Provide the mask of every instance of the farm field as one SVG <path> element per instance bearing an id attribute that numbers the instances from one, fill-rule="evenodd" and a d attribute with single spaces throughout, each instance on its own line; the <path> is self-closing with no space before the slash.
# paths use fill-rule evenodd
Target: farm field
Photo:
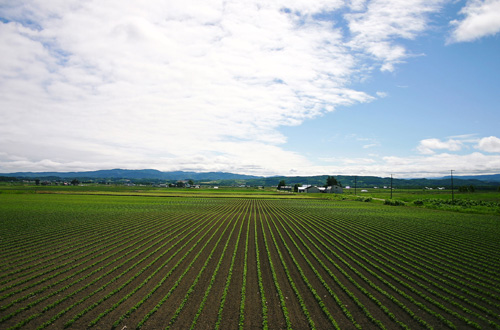
<path id="1" fill-rule="evenodd" d="M 451 189 L 439 190 L 411 189 L 401 189 L 395 188 L 392 195 L 394 199 L 399 199 L 406 202 L 410 202 L 416 199 L 435 199 L 452 200 L 452 193 Z M 500 191 L 483 191 L 479 190 L 473 193 L 469 192 L 459 192 L 458 189 L 454 189 L 454 199 L 485 201 L 500 203 Z M 367 188 L 357 188 L 357 195 L 361 196 L 385 199 L 390 199 L 391 196 L 390 189 L 374 189 L 372 186 Z M 353 195 L 355 190 L 351 188 L 345 191 L 346 195 Z"/>
<path id="2" fill-rule="evenodd" d="M 500 217 L 496 215 L 458 213 L 412 207 L 397 207 L 346 200 L 327 200 L 289 196 L 248 194 L 215 197 L 211 195 L 195 194 L 179 197 L 94 195 L 90 194 L 3 194 L 0 200 L 0 329 L 11 329 L 239 329 L 500 329 Z"/>

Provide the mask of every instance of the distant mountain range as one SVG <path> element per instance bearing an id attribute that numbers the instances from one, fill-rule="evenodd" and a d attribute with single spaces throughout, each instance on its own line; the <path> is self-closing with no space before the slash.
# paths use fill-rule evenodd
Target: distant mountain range
<path id="1" fill-rule="evenodd" d="M 117 180 L 124 179 L 136 181 L 167 181 L 174 182 L 180 180 L 192 180 L 198 183 L 208 183 L 224 185 L 276 186 L 283 179 L 287 185 L 303 184 L 316 185 L 325 185 L 327 175 L 313 176 L 296 176 L 292 177 L 282 176 L 265 177 L 221 172 L 188 172 L 180 171 L 164 172 L 152 169 L 137 170 L 113 169 L 105 170 L 78 172 L 28 172 L 6 173 L 0 175 L 4 180 L 8 178 L 53 180 L 58 179 L 77 179 L 81 181 L 90 180 Z M 376 186 L 381 188 L 385 186 L 389 187 L 391 183 L 391 178 L 370 176 L 347 176 L 339 175 L 335 178 L 345 186 L 369 187 Z M 401 188 L 422 187 L 451 186 L 450 176 L 438 178 L 414 179 L 392 179 L 393 187 Z M 479 187 L 496 187 L 500 185 L 500 174 L 493 175 L 463 176 L 454 176 L 454 185 L 458 187 L 462 185 L 473 185 Z"/>
<path id="2" fill-rule="evenodd" d="M 391 183 L 391 177 L 361 176 L 351 176 L 335 175 L 335 177 L 344 187 L 348 186 L 367 187 L 390 187 Z M 412 188 L 435 187 L 451 187 L 451 180 L 449 176 L 446 178 L 440 178 L 400 179 L 392 178 L 392 184 L 394 188 Z M 322 176 L 298 177 L 270 177 L 251 180 L 252 185 L 262 185 L 266 186 L 275 185 L 281 180 L 285 180 L 287 185 L 301 184 L 320 185 L 324 185 L 326 182 L 327 175 Z M 476 187 L 496 187 L 500 186 L 500 175 L 492 175 L 490 176 L 481 176 L 481 180 L 470 177 L 458 177 L 454 176 L 454 187 L 472 185 Z"/>
<path id="3" fill-rule="evenodd" d="M 135 170 L 119 169 L 113 169 L 109 170 L 103 170 L 79 172 L 21 172 L 0 174 L 0 176 L 23 178 L 45 178 L 49 177 L 70 178 L 101 179 L 146 179 L 169 180 L 186 180 L 190 179 L 195 180 L 247 180 L 249 179 L 262 178 L 257 176 L 245 175 L 221 172 L 188 172 L 180 171 L 164 172 L 152 169 Z"/>
<path id="4" fill-rule="evenodd" d="M 495 174 L 493 175 L 485 175 L 465 176 L 453 176 L 455 180 L 455 178 L 465 180 L 478 180 L 488 182 L 500 182 L 500 174 Z M 437 179 L 445 179 L 450 180 L 451 176 L 447 176 L 439 178 L 434 178 Z"/>

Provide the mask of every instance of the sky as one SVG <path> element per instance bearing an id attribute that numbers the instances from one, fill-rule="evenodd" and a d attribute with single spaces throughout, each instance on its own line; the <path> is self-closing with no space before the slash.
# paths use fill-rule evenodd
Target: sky
<path id="1" fill-rule="evenodd" d="M 0 0 L 0 173 L 56 171 L 86 171 L 117 168 L 207 172 L 216 171 L 264 176 L 329 175 L 369 175 L 408 178 L 444 176 L 454 169 L 454 175 L 500 174 L 500 0 L 191 0 L 175 1 L 61 0 Z"/>

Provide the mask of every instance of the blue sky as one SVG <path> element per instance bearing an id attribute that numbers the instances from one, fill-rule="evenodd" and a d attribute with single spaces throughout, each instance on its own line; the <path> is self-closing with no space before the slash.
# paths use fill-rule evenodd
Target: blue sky
<path id="1" fill-rule="evenodd" d="M 500 173 L 500 0 L 404 0 L 188 1 L 129 1 L 44 1 L 0 2 L 0 116 L 0 172 L 35 171 L 77 171 L 115 168 L 199 171 L 220 171 L 260 175 L 293 175 L 340 174 L 415 177 L 443 176 L 453 169 L 457 175 Z"/>
<path id="2" fill-rule="evenodd" d="M 492 136 L 499 137 L 500 117 L 499 105 L 500 97 L 500 59 L 500 40 L 498 36 L 483 39 L 475 42 L 444 44 L 444 36 L 442 32 L 420 37 L 408 44 L 409 49 L 416 54 L 421 55 L 407 60 L 392 72 L 374 72 L 368 80 L 354 85 L 356 89 L 365 91 L 371 95 L 382 92 L 387 96 L 374 101 L 346 107 L 339 107 L 336 111 L 306 122 L 299 126 L 280 129 L 289 138 L 286 146 L 292 150 L 300 149 L 309 157 L 318 159 L 331 158 L 333 164 L 338 157 L 369 159 L 379 161 L 381 157 L 388 156 L 410 157 L 422 155 L 417 149 L 421 141 L 427 139 L 438 139 L 444 142 L 451 139 L 463 141 L 464 145 L 458 150 L 453 150 L 453 154 L 464 155 L 477 151 L 474 147 L 477 139 Z M 422 169 L 432 175 L 432 169 Z M 441 152 L 452 152 L 441 148 Z M 318 131 L 317 135 L 308 133 Z M 492 173 L 499 170 L 491 168 Z M 472 143 L 465 142 L 472 139 Z M 321 164 L 328 165 L 328 161 Z"/>

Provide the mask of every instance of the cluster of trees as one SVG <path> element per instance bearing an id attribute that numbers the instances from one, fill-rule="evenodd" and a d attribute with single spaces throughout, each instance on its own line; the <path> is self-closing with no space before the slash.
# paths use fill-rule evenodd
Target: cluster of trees
<path id="1" fill-rule="evenodd" d="M 178 181 L 174 184 L 175 183 L 171 183 L 170 182 L 169 187 L 176 187 L 181 188 L 190 187 L 194 185 L 194 181 L 191 179 L 186 182 L 187 181 Z"/>
<path id="2" fill-rule="evenodd" d="M 280 180 L 279 184 L 278 184 L 277 188 L 279 191 L 282 187 L 286 186 L 286 184 L 285 180 Z"/>
<path id="3" fill-rule="evenodd" d="M 19 181 L 19 179 L 14 177 L 4 176 L 0 176 L 0 182 L 15 182 Z"/>
<path id="4" fill-rule="evenodd" d="M 336 185 L 342 187 L 341 183 L 340 182 L 336 180 L 336 178 L 332 176 L 328 176 L 326 180 L 326 184 L 325 187 L 331 186 L 335 186 Z"/>
<path id="5" fill-rule="evenodd" d="M 463 185 L 465 186 L 459 186 L 458 189 L 459 192 L 475 192 L 475 187 L 472 185 L 468 185 L 470 186 Z M 500 188 L 499 189 L 500 191 Z"/>
<path id="6" fill-rule="evenodd" d="M 37 186 L 41 184 L 44 185 L 49 185 L 52 183 L 48 180 L 42 181 L 38 178 L 34 180 Z M 80 182 L 79 180 L 75 178 L 70 183 L 75 186 L 80 184 Z"/>

